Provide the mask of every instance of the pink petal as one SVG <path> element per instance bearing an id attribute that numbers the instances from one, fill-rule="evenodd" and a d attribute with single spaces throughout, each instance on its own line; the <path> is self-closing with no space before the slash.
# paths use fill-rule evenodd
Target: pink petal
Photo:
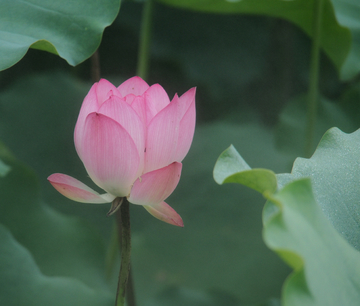
<path id="1" fill-rule="evenodd" d="M 180 179 L 182 164 L 175 162 L 163 168 L 150 172 L 146 173 L 136 180 L 131 190 L 129 201 L 134 204 L 145 205 L 154 205 L 163 201 L 173 192 L 177 185 Z"/>
<path id="2" fill-rule="evenodd" d="M 111 96 L 100 108 L 98 112 L 108 117 L 113 119 L 117 122 L 128 132 L 135 144 L 140 158 L 139 166 L 137 176 L 141 175 L 143 170 L 144 162 L 145 138 L 145 127 L 141 119 L 133 108 L 122 99 L 115 96 Z"/>
<path id="3" fill-rule="evenodd" d="M 104 79 L 101 79 L 98 83 L 96 88 L 96 92 L 99 106 L 100 106 L 107 100 L 113 95 L 117 96 L 121 98 L 122 97 L 119 91 L 113 84 L 108 81 Z"/>
<path id="4" fill-rule="evenodd" d="M 162 202 L 151 206 L 146 205 L 142 206 L 152 215 L 160 220 L 173 225 L 177 226 L 184 227 L 183 221 L 179 214 L 171 207 L 166 203 Z"/>
<path id="5" fill-rule="evenodd" d="M 80 149 L 78 145 L 79 137 L 80 139 L 84 128 L 85 120 L 88 115 L 93 112 L 97 112 L 102 103 L 106 100 L 112 95 L 122 96 L 116 87 L 108 81 L 102 78 L 98 83 L 94 83 L 90 90 L 84 99 L 80 111 L 75 128 L 74 135 L 74 140 L 76 149 L 79 155 L 81 154 L 79 151 Z"/>
<path id="6" fill-rule="evenodd" d="M 149 87 L 149 86 L 144 80 L 139 77 L 135 76 L 127 80 L 121 84 L 118 88 L 119 91 L 123 97 L 124 97 L 129 94 L 133 94 L 136 96 L 142 95 Z"/>
<path id="7" fill-rule="evenodd" d="M 146 127 L 151 120 L 156 114 L 157 113 L 153 105 L 151 104 L 147 104 L 145 99 L 144 96 L 138 96 L 132 101 L 131 106 L 137 113 L 141 119 L 145 127 Z"/>
<path id="8" fill-rule="evenodd" d="M 132 104 L 135 98 L 140 97 L 142 96 L 136 96 L 133 94 L 128 94 L 130 95 L 126 95 L 123 99 L 130 105 Z"/>
<path id="9" fill-rule="evenodd" d="M 177 144 L 179 137 L 179 133 L 180 121 L 184 115 L 181 103 L 177 95 L 176 94 L 172 102 L 155 116 L 147 127 L 145 163 L 144 173 L 158 169 L 168 165 L 175 161 Z"/>
<path id="10" fill-rule="evenodd" d="M 128 132 L 116 121 L 104 115 L 97 113 L 90 113 L 85 121 L 84 132 L 79 142 L 82 154 L 80 156 L 90 177 L 97 185 L 105 190 L 109 193 L 120 197 L 129 195 L 133 183 L 137 177 L 140 159 L 135 143 Z"/>
<path id="11" fill-rule="evenodd" d="M 136 112 L 143 123 L 146 132 L 147 118 L 147 113 L 145 101 L 143 96 L 138 96 L 134 98 L 131 104 L 131 108 Z"/>
<path id="12" fill-rule="evenodd" d="M 85 203 L 95 203 L 93 204 L 102 203 L 107 203 L 112 201 L 116 197 L 108 194 L 101 195 L 84 184 L 76 179 L 64 174 L 56 173 L 49 176 L 48 179 L 55 189 L 63 195 L 68 198 L 75 201 Z"/>
<path id="13" fill-rule="evenodd" d="M 148 114 L 147 119 L 147 123 L 149 123 L 153 117 L 169 104 L 170 102 L 169 98 L 166 92 L 163 88 L 163 87 L 158 84 L 153 84 L 144 94 L 145 100 L 148 111 L 147 112 Z"/>
<path id="14" fill-rule="evenodd" d="M 148 126 L 146 141 L 146 149 L 144 173 L 161 168 L 175 161 L 181 161 L 187 153 L 190 147 L 193 137 L 195 125 L 195 95 L 196 89 L 192 88 L 181 96 L 180 99 L 176 94 L 172 101 L 153 118 Z"/>
<path id="15" fill-rule="evenodd" d="M 181 162 L 189 151 L 192 142 L 195 129 L 196 116 L 195 101 L 195 96 L 196 88 L 192 88 L 184 94 L 179 98 L 182 104 L 184 104 L 188 107 L 186 112 L 182 118 L 180 122 L 179 131 L 179 136 L 177 146 L 175 153 L 175 158 L 174 156 L 175 161 Z"/>
<path id="16" fill-rule="evenodd" d="M 95 112 L 98 110 L 99 106 L 96 91 L 98 84 L 99 83 L 95 83 L 91 88 L 90 90 L 84 99 L 80 111 L 76 124 L 74 132 L 74 141 L 76 150 L 79 156 L 81 155 L 79 144 L 79 140 L 82 136 L 85 120 L 89 113 Z"/>

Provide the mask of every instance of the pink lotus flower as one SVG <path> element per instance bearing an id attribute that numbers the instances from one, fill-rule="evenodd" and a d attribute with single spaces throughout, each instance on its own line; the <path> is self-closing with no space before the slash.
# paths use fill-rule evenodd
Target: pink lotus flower
<path id="1" fill-rule="evenodd" d="M 119 197 L 127 197 L 130 203 L 141 205 L 158 219 L 179 226 L 184 226 L 181 217 L 164 201 L 173 191 L 179 182 L 182 166 L 181 162 L 189 150 L 193 137 L 195 126 L 195 88 L 190 89 L 179 98 L 176 94 L 171 102 L 163 88 L 157 84 L 150 86 L 139 77 L 133 77 L 124 82 L 117 88 L 108 81 L 103 79 L 93 85 L 83 102 L 74 132 L 74 141 L 77 152 L 92 180 L 108 193 L 100 194 L 74 178 L 67 175 L 58 173 L 50 175 L 47 180 L 63 195 L 75 201 L 86 203 L 108 203 Z"/>

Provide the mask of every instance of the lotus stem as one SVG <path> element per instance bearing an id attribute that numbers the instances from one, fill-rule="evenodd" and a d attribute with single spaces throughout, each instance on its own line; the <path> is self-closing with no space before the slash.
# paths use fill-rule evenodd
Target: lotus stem
<path id="1" fill-rule="evenodd" d="M 128 200 L 124 197 L 119 211 L 116 214 L 118 219 L 119 227 L 119 237 L 121 237 L 121 265 L 119 274 L 118 283 L 115 306 L 125 306 L 125 296 L 128 282 L 130 267 L 131 245 L 131 238 L 130 219 L 129 204 Z"/>
<path id="2" fill-rule="evenodd" d="M 93 83 L 98 82 L 100 79 L 100 73 L 101 75 L 100 68 L 100 58 L 98 48 L 91 57 L 91 78 Z"/>
<path id="3" fill-rule="evenodd" d="M 142 16 L 142 22 L 141 27 L 139 47 L 138 60 L 137 75 L 141 77 L 142 79 L 147 80 L 148 73 L 149 67 L 149 59 L 150 49 L 152 20 L 153 0 L 147 0 L 144 4 Z"/>
<path id="4" fill-rule="evenodd" d="M 323 0 L 314 0 L 313 23 L 313 36 L 311 54 L 309 85 L 308 95 L 307 112 L 306 138 L 305 153 L 305 157 L 310 157 L 313 151 L 313 147 L 315 135 L 316 120 L 317 114 L 318 103 L 319 93 L 319 77 L 320 55 L 321 34 L 322 22 Z"/>

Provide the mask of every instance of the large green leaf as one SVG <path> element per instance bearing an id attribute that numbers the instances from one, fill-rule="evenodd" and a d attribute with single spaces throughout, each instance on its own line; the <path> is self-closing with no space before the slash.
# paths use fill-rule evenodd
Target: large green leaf
<path id="1" fill-rule="evenodd" d="M 61 306 L 96 306 L 113 305 L 112 299 L 104 292 L 100 289 L 92 288 L 75 278 L 44 275 L 34 259 L 31 253 L 23 246 L 11 235 L 10 231 L 0 224 L 0 304 L 5 306 L 40 306 L 44 305 Z M 33 237 L 33 239 L 41 239 L 41 237 Z"/>
<path id="2" fill-rule="evenodd" d="M 40 200 L 38 181 L 33 171 L 9 155 L 5 148 L 0 144 L 0 157 L 11 168 L 5 177 L 0 178 L 0 192 L 1 196 L 0 215 L 0 247 L 0 278 L 1 282 L 0 305 L 91 305 L 96 306 L 111 305 L 113 301 L 113 295 L 110 291 L 105 279 L 105 248 L 98 234 L 87 224 L 74 217 L 67 217 L 55 211 Z"/>
<path id="3" fill-rule="evenodd" d="M 355 306 L 359 304 L 360 296 L 360 253 L 346 242 L 325 217 L 313 195 L 310 179 L 302 179 L 288 184 L 277 193 L 273 195 L 265 207 L 263 217 L 264 227 L 263 236 L 266 244 L 294 269 L 293 274 L 289 276 L 283 288 L 282 306 L 318 306 L 322 305 L 333 306 L 345 305 L 350 306 Z"/>
<path id="4" fill-rule="evenodd" d="M 359 15 L 360 7 L 357 0 L 346 1 L 336 0 L 324 0 L 323 14 L 322 45 L 324 50 L 334 63 L 343 79 L 349 79 L 359 72 L 360 68 L 359 59 L 359 47 L 360 35 L 359 30 L 360 22 Z M 306 33 L 310 36 L 312 35 L 312 20 L 314 0 L 281 1 L 275 0 L 263 0 L 253 1 L 249 0 L 241 1 L 196 0 L 159 0 L 160 2 L 179 7 L 207 12 L 237 14 L 235 13 L 248 14 L 257 14 L 281 18 L 285 19 L 297 25 Z"/>
<path id="5" fill-rule="evenodd" d="M 359 237 L 360 193 L 359 189 L 360 173 L 360 154 L 359 150 L 360 136 L 360 130 L 350 134 L 346 134 L 334 127 L 324 135 L 314 155 L 309 159 L 298 158 L 295 163 L 291 174 L 281 174 L 277 175 L 279 191 L 275 191 L 268 187 L 264 193 L 261 188 L 272 185 L 274 178 L 263 173 L 253 181 L 234 179 L 247 175 L 257 169 L 249 170 L 245 162 L 232 146 L 219 157 L 214 169 L 214 178 L 218 183 L 237 182 L 261 192 L 268 200 L 263 213 L 264 239 L 268 246 L 280 255 L 280 257 L 294 269 L 294 273 L 288 278 L 283 289 L 283 305 L 357 305 L 360 298 L 360 254 L 355 248 L 359 249 Z"/>
<path id="6" fill-rule="evenodd" d="M 65 0 L 61 1 L 51 0 L 34 0 L 30 1 L 12 0 L 0 0 L 0 70 L 3 70 L 13 65 L 22 58 L 30 47 L 54 53 L 65 59 L 70 65 L 76 65 L 88 58 L 96 50 L 100 43 L 102 33 L 105 27 L 111 24 L 117 15 L 120 5 L 120 0 L 105 0 L 101 1 L 81 0 Z"/>
<path id="7" fill-rule="evenodd" d="M 360 152 L 359 148 L 360 140 L 360 129 L 350 134 L 344 133 L 336 128 L 331 128 L 323 137 L 316 151 L 310 159 L 298 158 L 295 162 L 291 174 L 286 174 L 278 175 L 279 186 L 294 180 L 305 177 L 311 177 L 315 197 L 317 201 L 327 217 L 340 234 L 341 233 L 345 239 L 357 249 L 360 250 L 360 191 L 359 187 L 360 177 Z"/>

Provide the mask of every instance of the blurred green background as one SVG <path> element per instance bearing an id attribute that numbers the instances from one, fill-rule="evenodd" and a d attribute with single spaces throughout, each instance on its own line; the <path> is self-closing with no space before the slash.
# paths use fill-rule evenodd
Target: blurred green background
<path id="1" fill-rule="evenodd" d="M 302 133 L 305 125 L 305 100 L 302 95 L 307 91 L 311 41 L 300 29 L 284 20 L 260 16 L 209 14 L 178 9 L 155 3 L 154 9 L 153 34 L 148 84 L 160 83 L 172 98 L 175 93 L 182 94 L 191 87 L 197 86 L 197 125 L 192 148 L 183 163 L 183 173 L 178 187 L 167 201 L 184 219 L 185 228 L 176 228 L 152 218 L 141 206 L 131 205 L 133 247 L 132 258 L 136 297 L 139 305 L 259 305 L 269 300 L 269 305 L 276 305 L 277 301 L 270 299 L 280 297 L 281 287 L 290 270 L 277 256 L 267 249 L 262 240 L 261 212 L 265 201 L 261 196 L 252 191 L 237 185 L 218 186 L 211 176 L 218 155 L 232 143 L 251 167 L 269 168 L 277 173 L 290 172 L 294 157 L 303 155 L 304 142 Z M 93 187 L 75 150 L 73 142 L 73 131 L 82 101 L 91 86 L 91 60 L 72 68 L 63 60 L 52 54 L 30 49 L 24 58 L 14 66 L 0 73 L 0 139 L 18 159 L 33 168 L 38 178 L 41 201 L 65 215 L 81 217 L 97 240 L 90 246 L 99 251 L 98 260 L 105 260 L 115 220 L 105 217 L 110 205 L 88 205 L 72 202 L 56 192 L 46 179 L 51 173 L 60 172 L 73 176 Z M 116 21 L 105 30 L 99 51 L 102 76 L 117 85 L 136 73 L 142 3 L 124 2 Z M 341 82 L 333 63 L 322 53 L 320 90 L 324 97 L 321 101 L 316 143 L 328 128 L 335 125 L 347 132 L 354 131 L 358 123 L 359 105 L 349 101 L 359 101 L 359 81 Z M 2 190 L 8 205 L 17 205 L 17 213 L 26 214 L 28 190 L 37 189 L 26 180 L 20 181 Z M 7 218 L 3 223 L 14 232 L 19 227 L 17 241 L 26 241 L 24 234 L 28 229 L 19 225 L 19 218 Z M 49 247 L 39 231 L 38 236 L 29 237 L 29 241 L 38 240 L 36 245 L 23 243 L 32 252 Z M 118 262 L 107 281 L 115 296 Z M 53 258 L 44 256 L 42 265 L 64 265 Z M 60 270 L 40 268 L 44 274 L 66 273 Z M 65 245 L 71 258 L 72 244 Z M 15 198 L 22 193 L 23 199 Z"/>

